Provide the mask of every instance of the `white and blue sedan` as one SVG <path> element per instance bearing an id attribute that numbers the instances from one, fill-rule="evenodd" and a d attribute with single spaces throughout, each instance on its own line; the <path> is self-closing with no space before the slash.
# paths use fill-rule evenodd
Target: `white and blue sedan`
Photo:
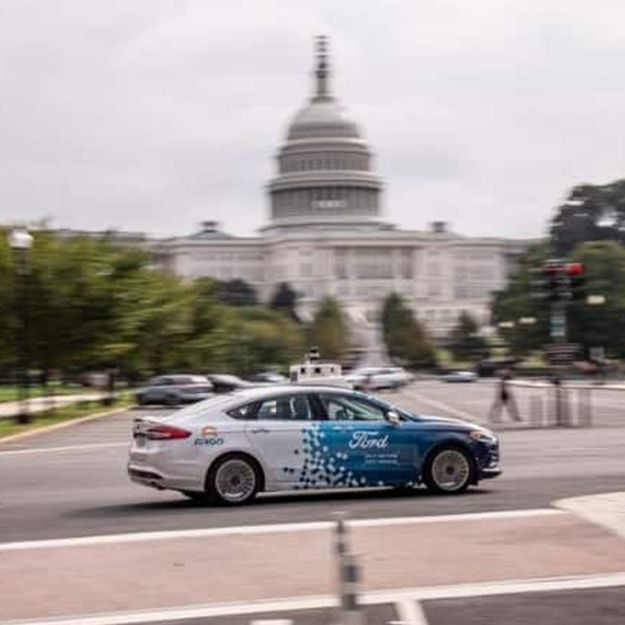
<path id="1" fill-rule="evenodd" d="M 176 490 L 193 499 L 239 505 L 251 501 L 257 492 L 360 487 L 412 487 L 424 484 L 433 492 L 458 493 L 482 479 L 495 477 L 500 474 L 498 437 L 486 429 L 464 421 L 412 414 L 363 393 L 331 386 L 286 385 L 242 390 L 213 397 L 162 418 L 143 417 L 135 419 L 128 468 L 129 478 L 138 483 L 155 488 Z"/>

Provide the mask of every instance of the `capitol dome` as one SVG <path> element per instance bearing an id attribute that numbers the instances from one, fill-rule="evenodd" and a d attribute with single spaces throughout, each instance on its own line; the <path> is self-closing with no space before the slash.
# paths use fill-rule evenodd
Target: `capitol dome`
<path id="1" fill-rule="evenodd" d="M 358 125 L 347 116 L 343 107 L 334 99 L 329 98 L 324 100 L 313 99 L 311 103 L 301 109 L 296 115 L 288 129 L 287 140 L 290 141 L 302 139 L 331 137 L 336 138 L 362 139 Z"/>
<path id="2" fill-rule="evenodd" d="M 278 173 L 269 183 L 271 207 L 271 222 L 268 228 L 290 228 L 314 225 L 335 227 L 343 225 L 353 227 L 379 225 L 380 214 L 379 201 L 381 181 L 371 170 L 372 155 L 360 127 L 347 114 L 330 89 L 330 70 L 325 37 L 317 39 L 317 55 L 314 76 L 314 91 L 307 104 L 298 111 L 288 127 L 286 138 L 277 155 Z"/>

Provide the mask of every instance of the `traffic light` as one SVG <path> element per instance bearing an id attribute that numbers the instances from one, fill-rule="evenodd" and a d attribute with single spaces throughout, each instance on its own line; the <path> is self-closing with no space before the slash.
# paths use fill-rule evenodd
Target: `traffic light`
<path id="1" fill-rule="evenodd" d="M 570 299 L 574 301 L 583 300 L 585 299 L 585 268 L 583 264 L 578 262 L 573 262 L 566 265 L 566 273 L 568 278 L 569 286 Z"/>
<path id="2" fill-rule="evenodd" d="M 549 301 L 566 301 L 569 297 L 569 291 L 568 276 L 565 269 L 565 265 L 561 261 L 552 260 L 544 263 L 543 267 L 533 271 L 535 277 L 531 282 L 531 298 Z"/>
<path id="3" fill-rule="evenodd" d="M 558 260 L 550 260 L 545 262 L 541 268 L 533 271 L 533 278 L 530 283 L 532 299 L 538 299 L 553 302 L 564 302 L 584 299 L 585 271 L 583 263 L 574 262 L 568 263 Z"/>

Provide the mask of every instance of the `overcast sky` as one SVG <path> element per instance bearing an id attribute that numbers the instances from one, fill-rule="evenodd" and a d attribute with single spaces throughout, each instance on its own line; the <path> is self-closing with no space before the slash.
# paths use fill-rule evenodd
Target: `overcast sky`
<path id="1" fill-rule="evenodd" d="M 625 3 L 621 0 L 357 0 L 0 0 L 0 222 L 49 217 L 56 226 L 95 229 L 111 227 L 160 234 L 188 233 L 203 219 L 218 219 L 228 231 L 248 235 L 266 221 L 267 207 L 264 185 L 273 172 L 273 158 L 291 117 L 310 94 L 314 35 L 330 36 L 334 91 L 364 129 L 377 157 L 377 169 L 386 181 L 384 207 L 386 218 L 404 227 L 421 229 L 434 219 L 448 220 L 456 232 L 473 235 L 533 236 L 543 233 L 552 210 L 571 185 L 582 182 L 605 182 L 625 175 Z"/>

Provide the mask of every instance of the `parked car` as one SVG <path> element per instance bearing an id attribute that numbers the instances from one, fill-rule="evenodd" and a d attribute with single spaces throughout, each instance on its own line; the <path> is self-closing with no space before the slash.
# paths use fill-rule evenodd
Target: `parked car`
<path id="1" fill-rule="evenodd" d="M 241 389 L 254 387 L 258 385 L 258 383 L 253 383 L 242 379 L 237 376 L 228 374 L 209 374 L 207 377 L 211 384 L 215 393 L 226 393 Z"/>
<path id="2" fill-rule="evenodd" d="M 408 384 L 413 380 L 413 376 L 404 369 L 400 367 L 368 367 L 356 369 L 343 377 L 356 389 L 365 390 L 396 389 Z"/>
<path id="3" fill-rule="evenodd" d="M 151 379 L 142 387 L 137 390 L 135 394 L 136 401 L 139 405 L 158 404 L 175 405 L 193 403 L 210 397 L 213 393 L 212 385 L 205 376 L 180 374 L 158 376 Z"/>
<path id="4" fill-rule="evenodd" d="M 461 370 L 459 371 L 455 371 L 449 372 L 443 375 L 441 379 L 446 382 L 455 383 L 465 383 L 476 382 L 478 375 L 472 371 Z"/>
<path id="5" fill-rule="evenodd" d="M 288 378 L 276 372 L 269 371 L 267 372 L 261 372 L 254 375 L 249 378 L 249 382 L 250 381 L 254 383 L 277 384 L 282 384 L 288 382 Z"/>
<path id="6" fill-rule="evenodd" d="M 175 490 L 194 500 L 219 502 L 232 505 L 250 502 L 258 491 L 287 491 L 309 489 L 372 487 L 382 486 L 408 488 L 423 484 L 434 492 L 459 493 L 484 479 L 497 477 L 501 472 L 499 461 L 499 441 L 494 433 L 483 427 L 456 419 L 419 415 L 400 409 L 370 395 L 334 387 L 285 385 L 252 388 L 216 396 L 201 403 L 182 409 L 162 420 L 154 417 L 135 418 L 133 426 L 133 443 L 129 454 L 128 471 L 131 481 L 154 488 Z"/>

